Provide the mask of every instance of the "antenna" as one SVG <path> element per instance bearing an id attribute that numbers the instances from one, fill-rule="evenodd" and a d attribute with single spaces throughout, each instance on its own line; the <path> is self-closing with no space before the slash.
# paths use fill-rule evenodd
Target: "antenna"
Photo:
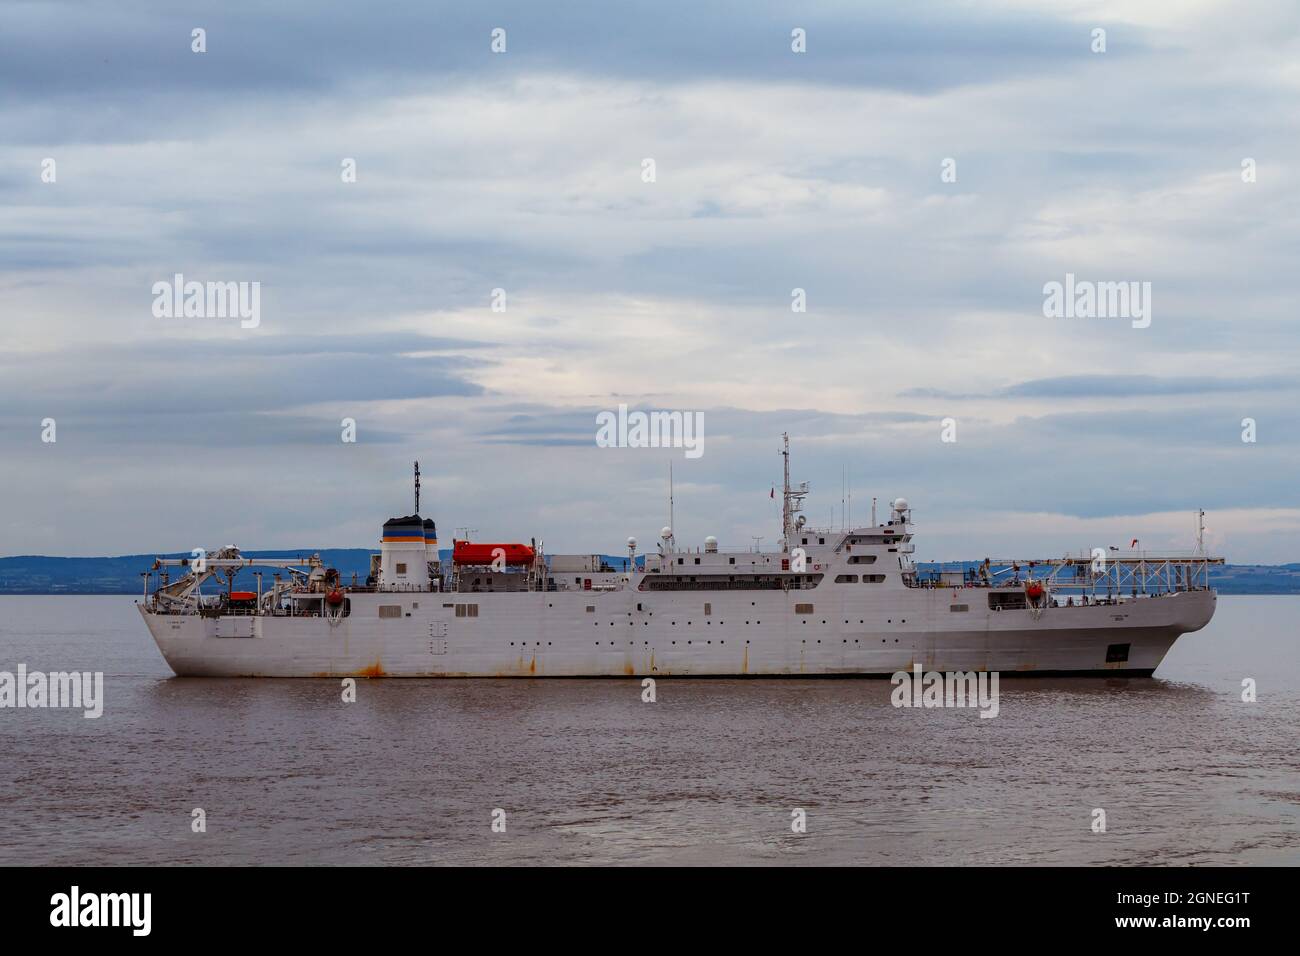
<path id="1" fill-rule="evenodd" d="M 675 538 L 674 500 L 673 487 L 673 477 L 672 462 L 670 458 L 669 467 L 669 495 L 670 513 L 669 526 Z"/>
<path id="2" fill-rule="evenodd" d="M 1202 509 L 1198 509 L 1197 516 L 1198 521 L 1197 534 L 1197 553 L 1203 555 L 1204 553 L 1204 533 L 1205 529 L 1204 522 L 1205 511 Z"/>
<path id="3" fill-rule="evenodd" d="M 418 515 L 420 510 L 420 473 L 418 461 L 414 461 L 414 490 L 415 514 Z"/>

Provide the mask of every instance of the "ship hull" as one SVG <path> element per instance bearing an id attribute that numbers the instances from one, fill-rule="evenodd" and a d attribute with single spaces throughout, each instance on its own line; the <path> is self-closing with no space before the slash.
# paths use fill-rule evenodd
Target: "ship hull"
<path id="1" fill-rule="evenodd" d="M 454 592 L 350 593 L 349 615 L 333 622 L 323 617 L 247 616 L 216 617 L 140 610 L 164 658 L 177 675 L 233 677 L 884 677 L 919 665 L 927 671 L 995 671 L 1005 675 L 1150 677 L 1178 636 L 1202 628 L 1214 614 L 1214 591 L 1187 591 L 1103 605 L 1007 610 L 985 609 L 983 590 L 895 588 L 869 602 L 831 590 L 655 594 L 632 589 L 607 592 L 458 593 Z"/>

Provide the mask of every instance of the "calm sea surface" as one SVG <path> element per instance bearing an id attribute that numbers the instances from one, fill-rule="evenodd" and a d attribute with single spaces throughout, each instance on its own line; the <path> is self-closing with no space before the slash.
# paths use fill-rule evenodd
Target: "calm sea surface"
<path id="1" fill-rule="evenodd" d="M 1000 717 L 980 720 L 978 711 L 893 709 L 888 680 L 659 680 L 657 704 L 643 703 L 638 681 L 359 680 L 357 703 L 341 703 L 339 681 L 186 679 L 172 677 L 128 597 L 0 596 L 0 669 L 104 671 L 106 712 L 93 721 L 74 711 L 0 709 L 0 863 L 656 864 L 1300 864 L 1300 600 L 1296 597 L 1224 597 L 1209 628 L 1181 638 L 1153 680 L 1003 680 Z M 1241 681 L 1250 676 L 1258 683 L 1258 702 L 1241 702 Z M 807 834 L 791 833 L 791 809 L 807 810 Z M 1106 811 L 1108 833 L 1090 832 L 1093 808 Z M 206 812 L 207 833 L 191 833 L 191 810 Z M 493 808 L 506 811 L 506 833 L 491 832 Z"/>

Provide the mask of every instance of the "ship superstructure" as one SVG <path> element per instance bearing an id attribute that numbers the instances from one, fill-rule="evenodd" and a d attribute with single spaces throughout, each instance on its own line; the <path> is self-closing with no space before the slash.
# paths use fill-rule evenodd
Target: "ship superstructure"
<path id="1" fill-rule="evenodd" d="M 345 581 L 316 556 L 278 559 L 248 558 L 231 546 L 192 558 L 158 559 L 147 575 L 141 613 L 169 665 L 179 676 L 572 677 L 583 676 L 887 676 L 920 665 L 927 670 L 1075 675 L 1150 676 L 1178 636 L 1208 624 L 1216 606 L 1208 566 L 1223 562 L 1197 549 L 1187 553 L 1082 553 L 1041 560 L 991 560 L 953 568 L 916 566 L 911 506 L 904 498 L 892 501 L 886 520 L 858 528 L 812 529 L 800 511 L 809 486 L 790 483 L 788 438 L 785 445 L 781 547 L 775 551 L 721 548 L 711 536 L 698 548 L 678 546 L 672 527 L 664 527 L 653 552 L 643 554 L 629 537 L 626 557 L 545 553 L 541 542 L 493 544 L 454 539 L 450 562 L 441 561 L 434 521 L 419 515 L 418 466 L 415 514 L 387 520 L 366 581 Z M 257 570 L 254 591 L 234 590 L 235 577 L 244 568 L 272 569 L 271 583 Z M 217 594 L 202 593 L 206 582 L 217 582 Z"/>

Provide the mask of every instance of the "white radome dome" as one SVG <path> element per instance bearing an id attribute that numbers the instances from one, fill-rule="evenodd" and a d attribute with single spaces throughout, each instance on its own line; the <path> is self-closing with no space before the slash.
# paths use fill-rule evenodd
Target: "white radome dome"
<path id="1" fill-rule="evenodd" d="M 666 539 L 672 537 L 672 530 L 670 527 L 666 526 L 661 529 L 661 538 Z"/>
<path id="2" fill-rule="evenodd" d="M 895 511 L 904 511 L 908 510 L 909 506 L 907 499 L 903 497 L 895 499 L 892 506 Z"/>
<path id="3" fill-rule="evenodd" d="M 637 546 L 637 539 L 634 537 L 629 537 L 627 540 L 627 546 L 631 549 L 635 549 Z"/>

